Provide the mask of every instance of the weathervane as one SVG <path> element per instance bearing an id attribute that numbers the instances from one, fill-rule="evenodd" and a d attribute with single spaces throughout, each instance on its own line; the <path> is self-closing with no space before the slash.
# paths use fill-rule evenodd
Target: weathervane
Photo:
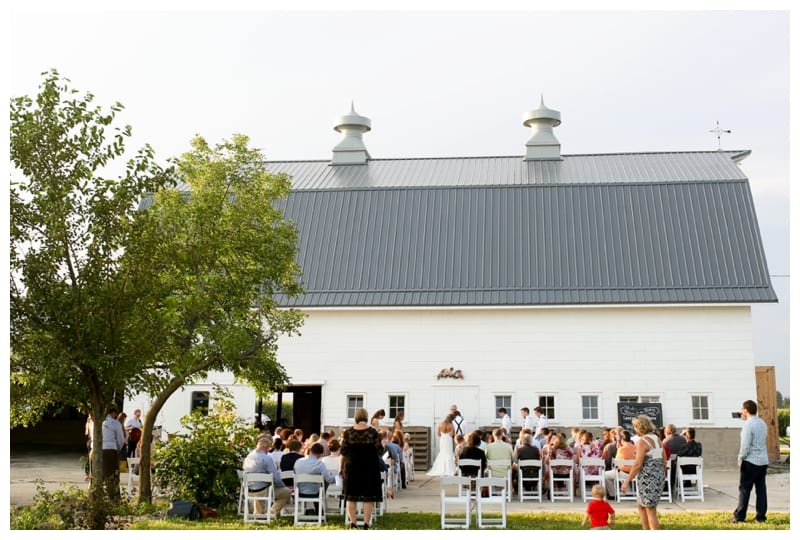
<path id="1" fill-rule="evenodd" d="M 723 130 L 720 128 L 719 121 L 716 121 L 716 125 L 715 129 L 709 130 L 709 132 L 714 133 L 715 133 L 718 141 L 718 150 L 721 150 L 721 134 L 725 133 L 730 135 L 731 131 L 732 130 Z"/>

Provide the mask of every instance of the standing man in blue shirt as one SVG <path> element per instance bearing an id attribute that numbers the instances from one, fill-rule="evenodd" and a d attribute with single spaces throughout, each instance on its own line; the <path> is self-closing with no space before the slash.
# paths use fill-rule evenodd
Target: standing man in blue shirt
<path id="1" fill-rule="evenodd" d="M 745 521 L 751 490 L 755 485 L 756 497 L 756 522 L 765 522 L 767 509 L 766 474 L 769 461 L 766 447 L 767 429 L 766 423 L 757 416 L 757 404 L 751 400 L 747 400 L 742 404 L 741 417 L 745 422 L 740 435 L 740 446 L 738 457 L 740 472 L 738 505 L 733 515 L 732 522 L 736 523 Z"/>
<path id="2" fill-rule="evenodd" d="M 119 475 L 119 454 L 125 442 L 125 438 L 122 424 L 117 420 L 118 412 L 117 407 L 112 405 L 109 409 L 108 415 L 102 424 L 102 436 L 103 480 L 107 495 L 111 500 L 118 501 L 120 498 Z"/>

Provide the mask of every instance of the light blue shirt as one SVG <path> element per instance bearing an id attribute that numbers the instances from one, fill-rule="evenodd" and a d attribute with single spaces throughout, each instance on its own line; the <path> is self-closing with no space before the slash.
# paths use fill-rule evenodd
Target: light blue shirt
<path id="1" fill-rule="evenodd" d="M 285 487 L 280 475 L 280 473 L 273 460 L 267 453 L 262 451 L 257 448 L 249 453 L 246 457 L 243 463 L 243 471 L 246 473 L 268 473 L 273 475 L 273 484 L 276 489 Z M 264 482 L 253 482 L 248 488 L 255 491 L 263 489 L 268 485 Z"/>
<path id="2" fill-rule="evenodd" d="M 294 471 L 295 475 L 303 474 L 322 475 L 327 485 L 335 483 L 335 477 L 327 468 L 322 461 L 313 455 L 309 455 L 296 461 L 294 465 Z M 299 483 L 296 487 L 302 495 L 314 495 L 318 494 L 318 485 L 305 482 Z"/>
<path id="3" fill-rule="evenodd" d="M 102 432 L 103 436 L 102 445 L 102 450 L 113 450 L 118 451 L 123 447 L 125 440 L 124 431 L 120 422 L 109 414 L 104 421 L 102 425 Z"/>
<path id="4" fill-rule="evenodd" d="M 758 466 L 768 465 L 769 461 L 766 447 L 767 431 L 767 425 L 757 416 L 752 416 L 745 421 L 740 436 L 740 447 L 738 457 L 738 461 L 745 461 Z"/>

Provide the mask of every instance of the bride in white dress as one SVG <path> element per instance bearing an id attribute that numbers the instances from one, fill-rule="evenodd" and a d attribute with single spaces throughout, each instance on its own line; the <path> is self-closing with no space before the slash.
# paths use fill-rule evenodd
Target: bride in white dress
<path id="1" fill-rule="evenodd" d="M 437 434 L 439 437 L 439 451 L 430 471 L 426 472 L 428 476 L 455 476 L 454 442 L 454 429 L 452 424 L 453 416 L 452 413 L 440 423 L 437 429 Z"/>

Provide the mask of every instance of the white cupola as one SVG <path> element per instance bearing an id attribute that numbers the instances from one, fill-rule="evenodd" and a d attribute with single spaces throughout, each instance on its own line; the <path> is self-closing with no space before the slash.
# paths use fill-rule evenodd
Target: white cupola
<path id="1" fill-rule="evenodd" d="M 331 165 L 341 165 L 366 164 L 371 157 L 364 144 L 362 134 L 371 130 L 371 122 L 369 118 L 362 116 L 355 112 L 353 103 L 351 102 L 351 112 L 338 118 L 337 125 L 333 128 L 344 135 L 343 139 L 333 148 L 333 153 Z"/>
<path id="2" fill-rule="evenodd" d="M 560 144 L 554 135 L 553 128 L 561 124 L 561 116 L 559 111 L 547 108 L 544 104 L 542 95 L 538 108 L 527 112 L 523 117 L 523 125 L 531 128 L 532 134 L 526 145 L 525 160 L 561 160 Z"/>

